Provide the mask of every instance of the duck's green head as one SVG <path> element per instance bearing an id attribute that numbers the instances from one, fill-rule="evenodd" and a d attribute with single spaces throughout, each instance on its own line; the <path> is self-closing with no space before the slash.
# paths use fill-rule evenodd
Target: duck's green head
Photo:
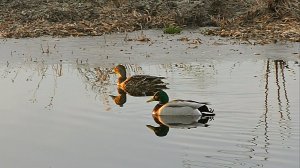
<path id="1" fill-rule="evenodd" d="M 120 77 L 124 77 L 122 78 L 126 77 L 126 70 L 125 66 L 121 65 L 117 65 L 114 69 L 114 72 Z"/>
<path id="2" fill-rule="evenodd" d="M 167 94 L 167 93 L 162 90 L 158 91 L 157 91 L 152 98 L 147 101 L 147 102 L 158 101 L 159 101 L 160 104 L 163 104 L 168 103 L 169 99 L 168 95 Z"/>

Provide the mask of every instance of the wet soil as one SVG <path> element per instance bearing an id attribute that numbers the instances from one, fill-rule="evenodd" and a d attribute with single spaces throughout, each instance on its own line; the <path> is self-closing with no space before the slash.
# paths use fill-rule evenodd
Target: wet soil
<path id="1" fill-rule="evenodd" d="M 287 41 L 300 42 L 300 32 L 299 11 L 297 10 L 297 3 L 291 3 L 290 7 L 294 12 L 289 12 L 281 13 L 279 17 L 277 12 L 268 11 L 264 5 L 257 3 L 259 2 L 232 0 L 224 2 L 218 0 L 208 1 L 204 0 L 190 1 L 179 0 L 169 1 L 158 1 L 152 0 L 148 1 L 126 0 L 71 0 L 67 1 L 61 0 L 4 0 L 0 2 L 0 37 L 9 38 L 17 38 L 47 36 L 56 36 L 60 37 L 69 36 L 97 36 L 113 32 L 127 32 L 155 28 L 163 28 L 169 25 L 177 25 L 183 27 L 216 26 L 221 27 L 203 32 L 208 35 L 216 35 L 245 40 L 252 44 L 262 44 L 280 41 Z M 255 42 L 250 41 L 255 39 Z"/>

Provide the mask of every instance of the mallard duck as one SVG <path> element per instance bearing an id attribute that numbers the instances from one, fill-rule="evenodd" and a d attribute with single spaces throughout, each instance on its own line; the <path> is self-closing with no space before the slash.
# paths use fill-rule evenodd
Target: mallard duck
<path id="1" fill-rule="evenodd" d="M 190 100 L 183 100 L 177 99 L 179 100 L 173 100 L 169 102 L 169 98 L 167 94 L 167 93 L 162 90 L 156 92 L 153 97 L 149 100 L 146 102 L 159 101 L 159 102 L 154 108 L 152 114 L 159 115 L 179 115 L 177 116 L 192 115 L 209 116 L 213 116 L 216 114 L 212 112 L 215 111 L 209 108 L 206 106 L 210 103 L 204 102 L 198 102 Z"/>
<path id="2" fill-rule="evenodd" d="M 114 72 L 119 76 L 118 80 L 117 85 L 118 83 L 118 89 L 122 89 L 123 90 L 127 93 L 133 96 L 152 96 L 156 92 L 159 90 L 163 89 L 167 89 L 167 84 L 161 80 L 166 78 L 165 77 L 161 77 L 146 75 L 135 75 L 127 78 L 126 73 L 126 69 L 123 65 L 119 65 L 114 68 Z"/>

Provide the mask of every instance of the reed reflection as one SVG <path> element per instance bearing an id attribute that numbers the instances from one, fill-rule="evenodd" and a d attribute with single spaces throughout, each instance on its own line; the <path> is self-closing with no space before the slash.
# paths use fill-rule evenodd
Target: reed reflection
<path id="1" fill-rule="evenodd" d="M 79 73 L 83 78 L 85 85 L 86 83 L 86 88 L 87 90 L 91 90 L 95 93 L 97 98 L 100 98 L 104 105 L 106 110 L 109 111 L 111 107 L 110 108 L 109 99 L 109 94 L 108 94 L 110 86 L 111 86 L 110 75 L 112 73 L 110 69 L 111 68 L 101 67 L 91 67 L 88 63 L 82 64 L 77 63 L 77 69 Z"/>
<path id="2" fill-rule="evenodd" d="M 160 102 L 153 108 L 152 115 L 156 123 L 160 125 L 158 127 L 147 125 L 147 127 L 154 131 L 157 136 L 166 136 L 170 128 L 195 128 L 201 126 L 207 127 L 208 125 L 206 123 L 215 116 L 214 110 L 207 107 L 209 103 L 205 102 L 198 102 L 190 100 L 182 100 L 180 99 L 169 101 L 169 98 L 166 92 L 161 90 L 156 92 L 152 98 L 147 101 L 148 102 L 156 101 Z"/>
<path id="3" fill-rule="evenodd" d="M 127 99 L 126 96 L 128 94 L 131 96 L 139 97 L 142 96 L 153 96 L 156 91 L 163 89 L 168 89 L 167 87 L 167 83 L 166 83 L 161 80 L 165 79 L 165 77 L 152 76 L 148 75 L 135 75 L 128 77 L 127 78 L 126 67 L 123 65 L 116 65 L 118 66 L 114 67 L 114 71 L 117 75 L 118 77 L 117 86 L 118 94 L 117 96 L 111 95 L 111 96 L 115 103 L 121 107 L 125 104 Z"/>
<path id="4" fill-rule="evenodd" d="M 19 64 L 10 63 L 8 60 L 4 69 L 3 70 L 3 74 L 1 71 L 0 77 L 4 79 L 10 79 L 11 83 L 17 85 L 24 81 L 31 84 L 29 85 L 30 89 L 28 96 L 31 103 L 37 103 L 40 101 L 38 97 L 46 93 L 47 97 L 46 104 L 42 105 L 47 109 L 52 109 L 56 98 L 57 84 L 60 78 L 62 78 L 65 66 L 63 66 L 62 61 L 54 64 L 48 64 L 43 60 L 39 60 L 30 58 Z M 43 87 L 47 87 L 51 88 L 46 91 L 48 92 L 41 91 Z M 22 89 L 24 86 L 28 84 L 22 84 Z"/>
<path id="5" fill-rule="evenodd" d="M 278 116 L 279 134 L 284 142 L 286 138 L 290 137 L 291 131 L 290 123 L 291 119 L 290 114 L 290 104 L 287 91 L 286 84 L 285 73 L 285 69 L 288 69 L 288 66 L 286 62 L 282 60 L 278 60 L 270 61 L 269 58 L 266 62 L 266 68 L 264 76 L 265 77 L 264 98 L 264 111 L 260 118 L 260 119 L 257 125 L 253 130 L 257 131 L 262 128 L 263 132 L 264 141 L 263 148 L 265 155 L 263 160 L 268 160 L 268 156 L 270 145 L 270 140 L 273 138 L 269 135 L 270 127 L 273 127 L 274 123 L 270 121 L 274 119 L 274 114 L 272 114 L 273 110 L 279 114 Z M 257 146 L 259 143 L 260 136 L 256 135 L 250 142 L 251 142 Z M 274 78 L 271 77 L 274 72 Z M 277 103 L 278 109 L 275 108 Z M 273 94 L 276 97 L 272 97 Z"/>

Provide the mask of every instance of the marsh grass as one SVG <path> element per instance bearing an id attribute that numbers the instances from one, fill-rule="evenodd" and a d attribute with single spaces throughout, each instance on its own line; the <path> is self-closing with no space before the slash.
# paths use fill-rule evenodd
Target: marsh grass
<path id="1" fill-rule="evenodd" d="M 180 34 L 182 30 L 183 29 L 177 26 L 171 25 L 170 25 L 166 27 L 165 27 L 163 32 L 166 34 Z"/>

